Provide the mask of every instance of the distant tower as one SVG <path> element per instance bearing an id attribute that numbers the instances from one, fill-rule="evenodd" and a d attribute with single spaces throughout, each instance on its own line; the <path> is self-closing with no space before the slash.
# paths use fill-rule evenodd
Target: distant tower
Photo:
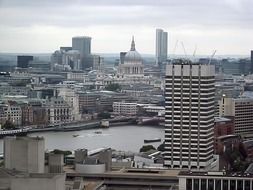
<path id="1" fill-rule="evenodd" d="M 251 74 L 253 74 L 253 50 L 251 50 Z"/>
<path id="2" fill-rule="evenodd" d="M 162 29 L 156 29 L 156 64 L 159 65 L 163 62 L 165 62 L 167 60 L 168 48 L 168 33 L 163 31 Z"/>
<path id="3" fill-rule="evenodd" d="M 85 69 L 90 67 L 92 66 L 93 58 L 91 54 L 91 37 L 83 36 L 79 36 L 77 37 L 73 37 L 72 40 L 72 50 L 78 50 L 80 54 L 80 61 L 81 59 L 80 67 L 81 69 Z"/>
<path id="4" fill-rule="evenodd" d="M 20 56 L 17 56 L 17 67 L 22 68 L 28 68 L 29 66 L 29 64 L 32 60 L 33 62 L 34 57 L 33 56 L 29 56 L 24 55 Z"/>
<path id="5" fill-rule="evenodd" d="M 79 36 L 77 37 L 73 37 L 72 40 L 72 50 L 78 50 L 80 53 L 81 57 L 84 57 L 91 54 L 91 37 L 83 36 Z"/>
<path id="6" fill-rule="evenodd" d="M 213 143 L 214 116 L 215 106 L 214 102 L 215 96 L 215 70 L 214 65 L 194 64 L 189 62 L 187 63 L 174 63 L 166 66 L 166 84 L 165 107 L 166 111 L 165 118 L 165 165 L 174 169 L 205 169 L 209 167 L 213 159 Z"/>

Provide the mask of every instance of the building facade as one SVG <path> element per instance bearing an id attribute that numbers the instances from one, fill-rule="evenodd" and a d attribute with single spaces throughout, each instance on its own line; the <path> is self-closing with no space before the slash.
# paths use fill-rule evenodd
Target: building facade
<path id="1" fill-rule="evenodd" d="M 235 98 L 237 99 L 223 97 L 219 102 L 219 108 L 220 116 L 233 116 L 234 118 L 234 128 L 235 134 L 242 135 L 242 134 L 251 133 L 253 132 L 253 98 L 246 98 L 248 97 L 242 98 Z"/>
<path id="2" fill-rule="evenodd" d="M 253 50 L 251 50 L 251 65 L 250 70 L 251 68 L 251 74 L 253 74 Z"/>
<path id="3" fill-rule="evenodd" d="M 169 168 L 202 169 L 209 167 L 213 159 L 213 144 L 214 112 L 215 108 L 214 105 L 215 89 L 214 85 L 215 81 L 214 74 L 214 66 L 210 65 L 205 65 L 179 62 L 167 65 L 166 72 L 165 112 L 165 165 L 169 167 Z"/>
<path id="4" fill-rule="evenodd" d="M 249 190 L 253 189 L 253 178 L 252 174 L 247 174 L 241 175 L 241 173 L 238 173 L 228 174 L 224 172 L 180 172 L 178 176 L 179 180 L 179 190 L 199 190 L 197 189 L 206 190 Z"/>
<path id="5" fill-rule="evenodd" d="M 77 50 L 70 50 L 63 54 L 63 65 L 69 65 L 72 71 L 73 70 L 80 70 L 80 65 L 81 61 L 80 56 L 80 52 Z"/>
<path id="6" fill-rule="evenodd" d="M 29 64 L 29 62 L 33 61 L 33 56 L 28 56 L 24 55 L 20 56 L 22 55 L 18 56 L 17 57 L 17 67 L 22 68 L 28 68 Z"/>
<path id="7" fill-rule="evenodd" d="M 69 106 L 67 102 L 61 97 L 53 97 L 44 101 L 43 106 L 46 110 L 47 116 L 47 123 L 53 124 L 62 123 L 66 123 L 72 121 L 73 119 L 72 111 L 71 106 Z"/>
<path id="8" fill-rule="evenodd" d="M 21 106 L 14 101 L 10 101 L 6 104 L 1 104 L 0 107 L 0 125 L 1 125 L 5 124 L 6 121 L 10 121 L 12 123 L 17 126 L 20 126 L 22 123 L 22 111 Z"/>
<path id="9" fill-rule="evenodd" d="M 38 137 L 6 137 L 4 140 L 4 160 L 5 168 L 11 170 L 16 169 L 14 170 L 30 173 L 44 173 L 44 158 L 45 160 L 44 149 L 45 145 L 44 142 L 44 138 Z"/>
<path id="10" fill-rule="evenodd" d="M 165 62 L 167 59 L 168 49 L 167 45 L 168 47 L 168 33 L 163 31 L 162 29 L 156 29 L 156 59 L 157 65 L 163 63 L 161 62 Z"/>
<path id="11" fill-rule="evenodd" d="M 129 50 L 124 56 L 124 62 L 123 64 L 119 64 L 118 70 L 118 74 L 121 75 L 123 75 L 123 77 L 143 77 L 144 75 L 144 67 L 141 56 L 136 50 L 135 47 L 134 37 L 132 40 L 130 52 Z"/>
<path id="12" fill-rule="evenodd" d="M 117 115 L 133 116 L 137 114 L 137 103 L 133 103 L 121 102 L 113 102 L 113 112 L 116 116 Z"/>
<path id="13" fill-rule="evenodd" d="M 81 57 L 83 57 L 91 54 L 91 37 L 83 36 L 76 36 L 78 37 L 73 37 L 72 40 L 72 50 L 78 50 L 80 53 Z"/>

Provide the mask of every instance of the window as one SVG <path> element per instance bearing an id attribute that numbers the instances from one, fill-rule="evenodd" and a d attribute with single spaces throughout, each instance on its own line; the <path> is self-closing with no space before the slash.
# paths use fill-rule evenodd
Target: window
<path id="1" fill-rule="evenodd" d="M 234 180 L 230 180 L 230 190 L 236 190 L 236 181 Z"/>
<path id="2" fill-rule="evenodd" d="M 214 180 L 213 179 L 209 179 L 208 182 L 208 190 L 214 190 Z"/>
<path id="3" fill-rule="evenodd" d="M 201 179 L 201 190 L 207 190 L 207 180 L 205 179 Z"/>
<path id="4" fill-rule="evenodd" d="M 186 189 L 188 190 L 192 190 L 192 179 L 187 179 L 186 184 Z"/>

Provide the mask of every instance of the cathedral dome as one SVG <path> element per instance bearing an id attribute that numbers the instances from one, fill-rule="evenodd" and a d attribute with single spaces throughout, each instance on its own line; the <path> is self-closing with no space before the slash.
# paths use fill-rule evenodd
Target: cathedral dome
<path id="1" fill-rule="evenodd" d="M 131 47 L 130 51 L 127 52 L 124 58 L 124 63 L 142 63 L 142 58 L 140 54 L 136 51 L 135 46 L 134 37 L 132 40 Z"/>

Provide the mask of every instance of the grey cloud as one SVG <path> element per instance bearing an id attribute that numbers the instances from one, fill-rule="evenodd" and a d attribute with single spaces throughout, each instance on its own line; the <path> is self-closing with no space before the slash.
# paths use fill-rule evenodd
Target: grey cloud
<path id="1" fill-rule="evenodd" d="M 177 1 L 160 0 L 156 1 L 146 0 L 133 0 L 123 1 L 115 0 L 81 1 L 82 0 L 70 1 L 65 0 L 59 1 L 48 1 L 50 0 L 38 1 L 31 0 L 21 1 L 16 0 L 8 1 L 6 0 L 1 2 L 0 7 L 0 22 L 2 25 L 19 26 L 44 25 L 51 25 L 63 27 L 78 27 L 96 25 L 154 25 L 154 24 L 171 27 L 178 25 L 199 25 L 215 27 L 225 26 L 230 27 L 237 26 L 246 27 L 253 27 L 248 23 L 253 22 L 253 14 L 249 7 L 253 6 L 253 2 L 246 0 L 240 1 L 242 6 L 239 6 L 243 9 L 242 11 L 234 9 L 232 4 L 227 3 L 228 0 L 220 1 L 181 0 Z M 235 2 L 239 0 L 231 0 Z"/>
<path id="2" fill-rule="evenodd" d="M 231 34 L 226 41 L 230 42 L 233 37 L 233 31 L 238 31 L 242 32 L 242 39 L 244 34 L 241 30 L 247 30 L 247 36 L 244 41 L 250 41 L 249 33 L 253 30 L 253 1 L 251 0 L 0 0 L 0 40 L 10 38 L 10 42 L 12 36 L 8 34 L 8 30 L 23 33 L 39 26 L 38 28 L 43 28 L 43 26 L 49 26 L 58 27 L 57 31 L 66 31 L 66 29 L 72 29 L 76 31 L 83 31 L 87 28 L 102 30 L 106 27 L 110 28 L 110 32 L 113 32 L 113 36 L 118 36 L 118 29 L 122 29 L 121 32 L 126 28 L 130 31 L 143 28 L 148 30 L 152 30 L 156 27 L 161 27 L 169 31 L 179 32 L 186 31 L 198 31 L 199 33 L 208 31 L 211 36 L 215 33 L 223 32 L 222 37 L 226 36 L 227 31 Z M 50 31 L 44 31 L 49 36 L 51 36 Z M 144 36 L 145 40 L 149 37 Z M 239 36 L 236 40 L 240 41 Z M 204 40 L 206 34 L 203 37 Z M 212 42 L 214 39 L 210 39 Z"/>

